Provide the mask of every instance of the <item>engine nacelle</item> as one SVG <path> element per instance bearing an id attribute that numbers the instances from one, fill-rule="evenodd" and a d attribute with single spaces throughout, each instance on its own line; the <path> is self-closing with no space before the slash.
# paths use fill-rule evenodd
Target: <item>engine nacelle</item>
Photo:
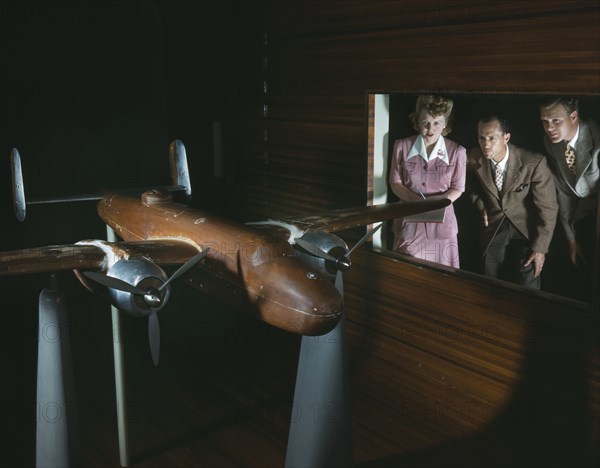
<path id="1" fill-rule="evenodd" d="M 109 288 L 109 292 L 111 300 L 116 307 L 122 311 L 134 316 L 141 317 L 145 317 L 162 309 L 167 302 L 170 296 L 170 284 L 161 291 L 157 291 L 168 279 L 166 273 L 157 265 L 145 259 L 139 258 L 127 260 L 123 259 L 118 261 L 107 271 L 107 275 L 121 280 L 149 293 L 145 296 L 141 295 Z"/>
<path id="2" fill-rule="evenodd" d="M 337 236 L 329 233 L 319 232 L 308 232 L 303 235 L 301 239 L 306 241 L 318 247 L 323 251 L 337 259 L 349 262 L 346 256 L 348 252 L 348 247 L 344 240 Z M 300 248 L 297 250 L 302 258 L 328 277 L 333 281 L 338 270 L 348 268 L 343 264 L 338 263 L 322 258 L 318 257 Z"/>

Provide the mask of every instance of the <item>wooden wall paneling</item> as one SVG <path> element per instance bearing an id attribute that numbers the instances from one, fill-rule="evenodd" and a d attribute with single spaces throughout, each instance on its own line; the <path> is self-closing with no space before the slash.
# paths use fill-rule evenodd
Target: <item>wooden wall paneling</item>
<path id="1" fill-rule="evenodd" d="M 510 21 L 515 19 L 530 18 L 534 19 L 540 16 L 560 16 L 572 12 L 586 13 L 596 11 L 596 6 L 591 2 L 584 0 L 566 2 L 559 0 L 543 2 L 530 2 L 526 4 L 517 1 L 484 3 L 474 0 L 448 2 L 443 0 L 404 0 L 397 2 L 386 0 L 377 0 L 366 2 L 362 0 L 326 0 L 321 2 L 317 8 L 312 1 L 296 1 L 284 7 L 274 4 L 282 2 L 271 2 L 263 8 L 262 17 L 264 26 L 269 28 L 270 32 L 287 37 L 297 37 L 341 34 L 346 32 L 383 31 L 405 28 L 419 28 L 433 25 L 456 24 L 465 24 L 488 21 Z M 258 1 L 253 3 L 266 3 Z"/>
<path id="2" fill-rule="evenodd" d="M 327 200 L 332 192 L 338 194 L 337 203 L 346 203 L 347 194 L 356 185 L 363 185 L 365 179 L 359 175 L 362 168 L 352 166 L 351 161 L 360 161 L 357 151 L 347 144 L 345 136 L 334 132 L 327 126 L 316 126 L 300 134 L 296 132 L 302 128 L 298 125 L 283 125 L 258 122 L 249 124 L 250 130 L 259 133 L 264 130 L 268 131 L 269 138 L 267 142 L 256 141 L 249 149 L 247 161 L 248 171 L 245 176 L 245 181 L 252 190 L 266 190 L 265 196 L 282 204 L 287 199 L 291 202 L 276 210 L 282 214 L 307 213 L 319 208 L 328 209 L 332 204 L 324 205 L 320 200 Z M 312 141 L 328 140 L 330 134 L 338 135 L 337 141 L 330 141 L 318 148 L 296 145 L 291 148 L 286 142 L 301 139 L 315 132 L 321 136 Z M 362 204 L 361 199 L 356 199 L 355 204 Z M 310 201 L 306 202 L 306 197 L 311 197 Z M 276 214 L 270 210 L 269 216 Z"/>
<path id="3" fill-rule="evenodd" d="M 305 36 L 287 40 L 282 37 L 280 45 L 273 39 L 270 48 L 270 72 L 275 79 L 279 76 L 301 80 L 308 87 L 318 80 L 322 87 L 329 86 L 334 94 L 354 94 L 368 87 L 387 89 L 453 89 L 491 91 L 540 91 L 540 83 L 547 90 L 589 90 L 589 83 L 597 79 L 600 64 L 597 49 L 585 47 L 600 41 L 598 29 L 581 27 L 582 20 L 586 22 L 599 21 L 600 13 L 596 11 L 535 18 L 513 19 L 507 22 L 485 21 L 478 23 L 441 25 L 346 34 L 339 36 Z M 566 37 L 566 41 L 551 41 L 552 37 Z M 569 65 L 564 61 L 569 56 Z M 577 74 L 571 72 L 577 68 Z"/>
<path id="4" fill-rule="evenodd" d="M 247 158 L 254 172 L 260 173 L 259 177 L 250 179 L 248 189 L 254 195 L 261 191 L 269 207 L 268 216 L 302 213 L 317 209 L 326 210 L 348 202 L 348 193 L 353 193 L 356 186 L 364 186 L 362 154 L 365 148 L 361 137 L 364 126 L 364 100 L 344 99 L 330 100 L 324 106 L 322 100 L 305 101 L 302 96 L 290 95 L 298 89 L 284 90 L 269 86 L 269 90 L 261 100 L 263 116 L 246 120 L 249 150 Z M 357 205 L 364 203 L 359 191 L 352 204 Z"/>
<path id="5" fill-rule="evenodd" d="M 447 276 L 443 282 L 429 270 L 424 276 L 423 268 L 383 257 L 371 258 L 368 254 L 354 259 L 355 269 L 347 274 L 352 285 L 347 287 L 348 341 L 353 410 L 357 430 L 364 424 L 388 434 L 398 434 L 398 453 L 437 445 L 449 439 L 464 439 L 482 433 L 490 440 L 506 438 L 508 433 L 544 428 L 543 434 L 573 451 L 580 446 L 571 438 L 570 431 L 582 433 L 592 426 L 588 436 L 598 431 L 598 317 L 580 305 L 570 318 L 564 316 L 564 306 L 549 300 L 531 298 L 517 288 L 502 297 L 495 295 L 481 296 L 478 283 Z M 379 458 L 382 452 L 372 453 L 362 461 Z M 462 301 L 452 298 L 458 291 L 464 296 Z M 414 292 L 423 289 L 431 292 L 427 296 Z M 440 300 L 439 295 L 448 295 L 447 301 Z M 515 452 L 516 461 L 525 455 Z M 413 436 L 404 435 L 400 426 Z"/>
<path id="6" fill-rule="evenodd" d="M 441 464 L 503 465 L 552 463 L 568 465 L 570 459 L 582 465 L 598 458 L 597 446 L 592 442 L 599 432 L 600 401 L 597 317 L 583 304 L 542 294 L 529 294 L 522 289 L 467 275 L 455 275 L 452 269 L 434 269 L 367 252 L 356 252 L 352 269 L 345 275 L 350 383 L 356 460 L 366 465 L 436 465 Z M 267 165 L 258 169 L 261 177 L 248 180 L 248 208 L 256 215 L 301 213 L 307 208 L 340 208 L 368 200 L 368 91 L 446 91 L 505 93 L 575 92 L 589 95 L 600 91 L 600 14 L 589 2 L 502 3 L 460 2 L 350 2 L 296 2 L 287 14 L 272 6 L 276 21 L 263 12 L 268 44 L 251 61 L 246 79 L 254 83 L 268 82 L 268 90 L 252 104 L 268 105 L 268 117 L 247 119 L 253 137 L 248 139 L 248 159 L 259 161 L 268 152 Z M 339 165 L 345 180 L 330 180 Z M 268 129 L 269 140 L 260 142 L 260 129 Z M 248 54 L 257 54 L 255 46 L 248 46 Z"/>

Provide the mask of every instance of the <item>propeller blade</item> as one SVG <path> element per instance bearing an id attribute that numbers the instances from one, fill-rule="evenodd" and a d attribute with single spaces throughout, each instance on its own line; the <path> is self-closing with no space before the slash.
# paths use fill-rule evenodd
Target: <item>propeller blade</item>
<path id="1" fill-rule="evenodd" d="M 119 279 L 99 273 L 90 271 L 85 271 L 84 275 L 92 280 L 97 282 L 107 287 L 134 294 L 145 295 L 146 291 L 139 288 Z"/>
<path id="2" fill-rule="evenodd" d="M 157 313 L 153 312 L 148 319 L 148 328 L 150 348 L 153 362 L 155 366 L 158 366 L 159 361 L 160 347 L 160 328 Z"/>
<path id="3" fill-rule="evenodd" d="M 335 281 L 335 286 L 338 291 L 340 294 L 343 301 L 344 295 L 343 275 L 341 270 L 338 270 L 336 274 Z"/>
<path id="4" fill-rule="evenodd" d="M 356 245 L 350 249 L 346 256 L 349 257 L 355 249 L 356 249 L 368 240 L 382 227 L 383 223 L 380 223 L 377 227 L 373 228 L 366 233 L 366 235 L 362 237 Z"/>
<path id="5" fill-rule="evenodd" d="M 194 266 L 201 260 L 205 257 L 208 252 L 209 252 L 210 248 L 207 248 L 195 256 L 190 259 L 179 268 L 168 280 L 159 287 L 159 291 L 161 291 L 169 284 L 174 280 L 182 275 Z"/>
<path id="6" fill-rule="evenodd" d="M 300 245 L 300 247 L 317 257 L 332 261 L 336 263 L 337 259 L 321 249 L 317 246 L 311 243 L 300 238 L 295 239 L 296 244 Z"/>

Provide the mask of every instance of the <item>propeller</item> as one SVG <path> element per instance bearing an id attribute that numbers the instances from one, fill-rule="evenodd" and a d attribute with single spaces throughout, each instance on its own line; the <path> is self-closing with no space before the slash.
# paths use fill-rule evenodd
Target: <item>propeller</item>
<path id="1" fill-rule="evenodd" d="M 354 251 L 360 246 L 362 245 L 368 240 L 382 227 L 383 223 L 380 223 L 378 226 L 373 228 L 366 233 L 359 241 L 359 242 L 354 245 L 347 254 L 348 258 L 352 253 Z"/>
<path id="2" fill-rule="evenodd" d="M 132 285 L 124 281 L 117 278 L 100 273 L 89 271 L 85 271 L 84 275 L 98 283 L 110 288 L 115 289 L 134 294 L 145 296 L 147 291 Z"/>
<path id="3" fill-rule="evenodd" d="M 379 225 L 371 229 L 347 252 L 336 257 L 323 250 L 317 245 L 301 238 L 295 239 L 295 242 L 303 249 L 315 256 L 332 262 L 336 269 L 335 284 L 343 299 L 343 283 L 342 272 L 348 270 L 351 265 L 350 256 L 354 251 L 368 240 L 382 227 L 383 223 L 380 223 Z"/>
<path id="4" fill-rule="evenodd" d="M 207 247 L 201 252 L 195 256 L 190 259 L 179 268 L 164 284 L 157 289 L 161 292 L 166 286 L 179 277 L 185 273 L 194 266 L 201 260 L 206 256 L 210 249 L 211 248 Z"/>
<path id="5" fill-rule="evenodd" d="M 154 365 L 158 365 L 160 350 L 160 329 L 157 312 L 164 304 L 165 297 L 164 292 L 166 287 L 174 280 L 181 276 L 193 267 L 206 256 L 210 249 L 206 247 L 203 251 L 188 260 L 165 281 L 158 287 L 152 287 L 142 288 L 134 285 L 115 277 L 96 272 L 84 272 L 85 276 L 94 281 L 109 288 L 140 296 L 142 297 L 143 301 L 150 310 L 148 317 L 148 333 L 151 353 Z"/>
<path id="6" fill-rule="evenodd" d="M 149 315 L 148 320 L 148 332 L 150 348 L 152 359 L 155 366 L 157 366 L 159 361 L 160 347 L 160 329 L 157 312 L 154 312 Z"/>
<path id="7" fill-rule="evenodd" d="M 301 238 L 295 239 L 295 243 L 302 247 L 303 249 L 316 256 L 331 261 L 335 263 L 337 259 L 326 252 L 316 245 Z"/>

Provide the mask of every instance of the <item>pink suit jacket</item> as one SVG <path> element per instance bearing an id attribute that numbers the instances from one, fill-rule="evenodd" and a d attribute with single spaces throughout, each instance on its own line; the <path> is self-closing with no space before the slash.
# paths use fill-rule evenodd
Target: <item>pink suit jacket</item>
<path id="1" fill-rule="evenodd" d="M 466 149 L 452 140 L 444 138 L 448 157 L 448 163 L 436 157 L 427 162 L 419 155 L 406 158 L 418 135 L 398 140 L 394 144 L 389 183 L 400 183 L 404 185 L 416 194 L 422 193 L 427 197 L 441 194 L 452 188 L 464 193 L 466 176 Z M 458 235 L 458 228 L 453 205 L 446 207 L 444 223 L 435 223 L 435 238 L 447 238 Z M 395 235 L 399 235 L 404 224 L 403 218 L 395 220 L 393 230 Z"/>

